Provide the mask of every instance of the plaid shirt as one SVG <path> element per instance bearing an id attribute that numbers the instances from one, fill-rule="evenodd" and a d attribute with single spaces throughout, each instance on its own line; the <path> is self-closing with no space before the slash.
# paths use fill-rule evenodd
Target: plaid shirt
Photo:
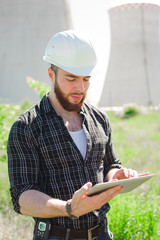
<path id="1" fill-rule="evenodd" d="M 82 118 L 82 124 L 87 140 L 87 151 L 85 161 L 82 156 L 65 126 L 62 118 L 56 114 L 48 99 L 46 94 L 40 102 L 21 115 L 13 125 L 10 132 L 8 143 L 8 157 L 9 175 L 11 187 L 11 195 L 15 211 L 20 213 L 20 209 L 18 201 L 20 196 L 24 191 L 34 189 L 45 193 L 54 198 L 65 200 L 71 199 L 74 192 L 87 182 L 90 181 L 93 185 L 102 182 L 108 171 L 112 168 L 121 168 L 120 162 L 113 149 L 111 138 L 111 130 L 109 121 L 106 115 L 94 107 L 85 104 L 79 112 Z M 105 204 L 101 209 L 94 211 L 82 216 L 78 219 L 73 221 L 66 217 L 60 217 L 52 219 L 55 225 L 67 228 L 82 229 L 87 229 L 93 227 L 105 218 L 106 213 L 109 209 L 109 204 Z"/>

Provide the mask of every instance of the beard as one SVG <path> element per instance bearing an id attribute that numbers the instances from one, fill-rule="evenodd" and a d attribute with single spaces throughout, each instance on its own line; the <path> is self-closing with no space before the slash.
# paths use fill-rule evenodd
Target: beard
<path id="1" fill-rule="evenodd" d="M 87 94 L 81 93 L 82 94 L 76 93 L 71 93 L 78 96 L 82 96 L 83 94 L 83 96 L 80 102 L 75 104 L 74 103 L 70 103 L 70 101 L 68 99 L 69 95 L 70 95 L 72 94 L 68 94 L 68 95 L 63 93 L 63 92 L 58 84 L 57 80 L 55 78 L 55 82 L 54 91 L 56 95 L 57 99 L 61 105 L 65 110 L 70 112 L 73 111 L 79 111 L 81 108 L 84 102 L 86 95 Z"/>

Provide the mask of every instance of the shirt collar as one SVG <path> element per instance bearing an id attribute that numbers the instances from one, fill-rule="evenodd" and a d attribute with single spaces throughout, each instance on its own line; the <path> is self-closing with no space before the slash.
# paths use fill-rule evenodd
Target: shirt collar
<path id="1" fill-rule="evenodd" d="M 47 113 L 52 112 L 50 111 L 54 111 L 55 113 L 55 111 L 50 102 L 48 96 L 48 91 L 43 97 L 40 103 L 44 112 Z"/>

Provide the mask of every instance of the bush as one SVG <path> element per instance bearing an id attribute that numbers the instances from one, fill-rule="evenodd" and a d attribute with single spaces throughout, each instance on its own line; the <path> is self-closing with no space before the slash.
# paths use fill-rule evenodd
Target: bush
<path id="1" fill-rule="evenodd" d="M 123 106 L 121 111 L 116 114 L 121 118 L 127 118 L 132 117 L 140 113 L 140 111 L 138 107 L 138 106 L 135 105 L 130 103 L 131 104 L 127 104 Z"/>
<path id="2" fill-rule="evenodd" d="M 29 86 L 30 87 L 34 89 L 36 93 L 41 97 L 39 98 L 42 98 L 44 94 L 50 90 L 50 87 L 48 86 L 44 83 L 40 83 L 39 81 L 35 80 L 32 78 L 28 76 L 26 79 L 27 83 Z"/>

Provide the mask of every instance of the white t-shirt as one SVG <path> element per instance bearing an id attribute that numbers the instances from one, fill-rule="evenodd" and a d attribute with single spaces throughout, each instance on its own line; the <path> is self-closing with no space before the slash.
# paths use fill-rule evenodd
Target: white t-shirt
<path id="1" fill-rule="evenodd" d="M 83 129 L 80 129 L 82 130 L 71 132 L 70 130 L 69 132 L 72 138 L 79 150 L 83 158 L 84 160 L 86 155 L 86 150 L 87 144 L 86 137 L 85 133 Z"/>

